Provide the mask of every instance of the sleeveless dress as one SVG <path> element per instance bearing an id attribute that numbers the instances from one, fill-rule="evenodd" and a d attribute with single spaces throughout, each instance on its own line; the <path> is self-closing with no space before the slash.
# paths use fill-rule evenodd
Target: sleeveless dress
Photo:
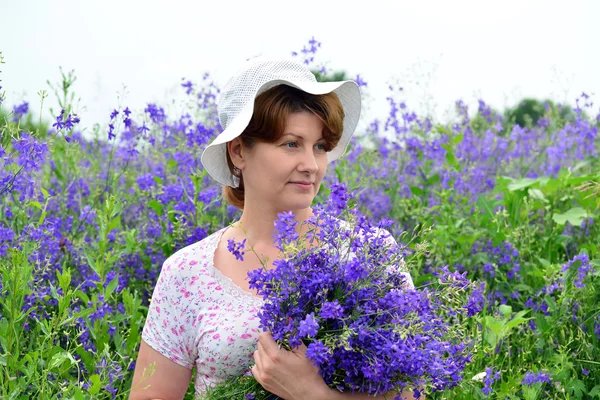
<path id="1" fill-rule="evenodd" d="M 179 250 L 165 261 L 154 289 L 142 335 L 142 339 L 151 347 L 172 361 L 191 370 L 196 366 L 195 386 L 196 397 L 200 397 L 207 389 L 229 378 L 243 375 L 253 363 L 253 356 L 260 331 L 258 313 L 263 303 L 262 299 L 243 289 L 213 266 L 214 254 L 227 227 L 225 227 L 208 236 L 202 240 Z M 414 287 L 409 274 L 405 273 L 407 277 L 406 287 L 410 288 Z M 394 241 L 393 237 L 389 234 L 387 241 Z"/>

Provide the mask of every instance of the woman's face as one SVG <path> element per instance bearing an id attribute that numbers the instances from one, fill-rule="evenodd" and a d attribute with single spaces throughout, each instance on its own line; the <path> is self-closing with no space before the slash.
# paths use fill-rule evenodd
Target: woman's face
<path id="1" fill-rule="evenodd" d="M 308 112 L 300 112 L 289 115 L 282 138 L 274 143 L 256 143 L 252 149 L 246 149 L 244 153 L 242 169 L 245 189 L 245 202 L 260 202 L 265 205 L 270 204 L 277 212 L 286 211 L 293 211 L 309 208 L 318 192 L 327 167 L 327 154 L 325 150 L 325 142 L 322 136 L 324 125 L 318 117 Z"/>

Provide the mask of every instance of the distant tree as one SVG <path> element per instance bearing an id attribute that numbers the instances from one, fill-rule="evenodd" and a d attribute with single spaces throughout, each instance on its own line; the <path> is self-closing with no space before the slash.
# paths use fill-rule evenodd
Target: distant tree
<path id="1" fill-rule="evenodd" d="M 516 106 L 506 109 L 504 115 L 506 124 L 516 124 L 522 127 L 532 127 L 537 125 L 540 119 L 545 117 L 557 122 L 561 125 L 575 118 L 575 113 L 569 105 L 557 105 L 551 100 L 540 100 L 529 98 L 525 98 L 519 102 Z"/>
<path id="2" fill-rule="evenodd" d="M 341 81 L 346 80 L 348 79 L 345 71 L 338 71 L 328 74 L 330 73 L 321 73 L 320 71 L 316 70 L 312 70 L 312 72 L 315 76 L 318 82 L 326 82 Z"/>

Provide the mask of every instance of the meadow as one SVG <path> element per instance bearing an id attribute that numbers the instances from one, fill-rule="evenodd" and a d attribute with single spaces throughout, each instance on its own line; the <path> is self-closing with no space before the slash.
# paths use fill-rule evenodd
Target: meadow
<path id="1" fill-rule="evenodd" d="M 502 112 L 492 109 L 481 99 L 474 110 L 458 99 L 452 121 L 439 122 L 416 114 L 402 101 L 402 90 L 390 87 L 388 116 L 356 134 L 344 158 L 330 165 L 317 202 L 327 198 L 331 185 L 344 182 L 358 200 L 360 210 L 375 221 L 394 220 L 389 229 L 398 241 L 418 251 L 411 260 L 411 273 L 417 288 L 426 285 L 442 265 L 479 283 L 477 295 L 470 299 L 484 309 L 469 328 L 476 348 L 459 387 L 427 396 L 433 399 L 600 399 L 600 163 L 598 159 L 600 114 L 591 97 L 583 92 L 569 104 L 528 100 Z M 168 114 L 163 105 L 149 103 L 142 111 L 119 106 L 93 129 L 82 134 L 73 101 L 73 75 L 64 73 L 57 88 L 55 120 L 46 123 L 35 116 L 29 103 L 12 104 L 0 91 L 0 395 L 7 399 L 102 399 L 127 398 L 147 309 L 163 261 L 180 248 L 200 240 L 239 217 L 240 212 L 223 201 L 220 187 L 207 175 L 199 160 L 203 149 L 220 131 L 215 105 L 219 89 L 206 74 L 200 82 L 181 81 L 186 100 L 182 112 Z M 192 385 L 186 399 L 194 395 Z"/>

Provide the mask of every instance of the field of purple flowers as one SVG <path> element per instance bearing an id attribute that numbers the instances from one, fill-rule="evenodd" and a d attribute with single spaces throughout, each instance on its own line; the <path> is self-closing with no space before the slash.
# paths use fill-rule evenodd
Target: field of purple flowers
<path id="1" fill-rule="evenodd" d="M 477 334 L 472 359 L 459 386 L 430 398 L 577 399 L 600 397 L 600 163 L 598 159 L 600 116 L 586 93 L 576 99 L 570 112 L 563 106 L 547 102 L 540 118 L 521 124 L 481 102 L 476 110 L 457 101 L 455 121 L 442 123 L 419 117 L 401 100 L 400 91 L 390 87 L 388 119 L 371 123 L 366 132 L 358 132 L 345 157 L 331 165 L 317 202 L 327 197 L 332 183 L 344 182 L 357 198 L 362 211 L 374 220 L 393 219 L 390 230 L 398 241 L 428 248 L 414 254 L 411 271 L 416 287 L 427 284 L 439 266 L 465 273 L 480 286 L 470 301 L 484 308 L 470 329 Z M 160 104 L 148 104 L 142 111 L 120 106 L 107 117 L 108 123 L 84 134 L 78 129 L 79 119 L 71 105 L 72 76 L 64 74 L 58 99 L 60 110 L 48 127 L 34 119 L 28 103 L 13 104 L 0 93 L 0 394 L 1 398 L 72 399 L 127 398 L 148 304 L 163 261 L 177 249 L 195 242 L 236 219 L 240 213 L 221 199 L 221 188 L 212 181 L 199 163 L 202 150 L 220 130 L 215 105 L 218 89 L 206 75 L 201 82 L 182 81 L 181 89 L 187 96 L 187 112 L 170 116 Z"/>

